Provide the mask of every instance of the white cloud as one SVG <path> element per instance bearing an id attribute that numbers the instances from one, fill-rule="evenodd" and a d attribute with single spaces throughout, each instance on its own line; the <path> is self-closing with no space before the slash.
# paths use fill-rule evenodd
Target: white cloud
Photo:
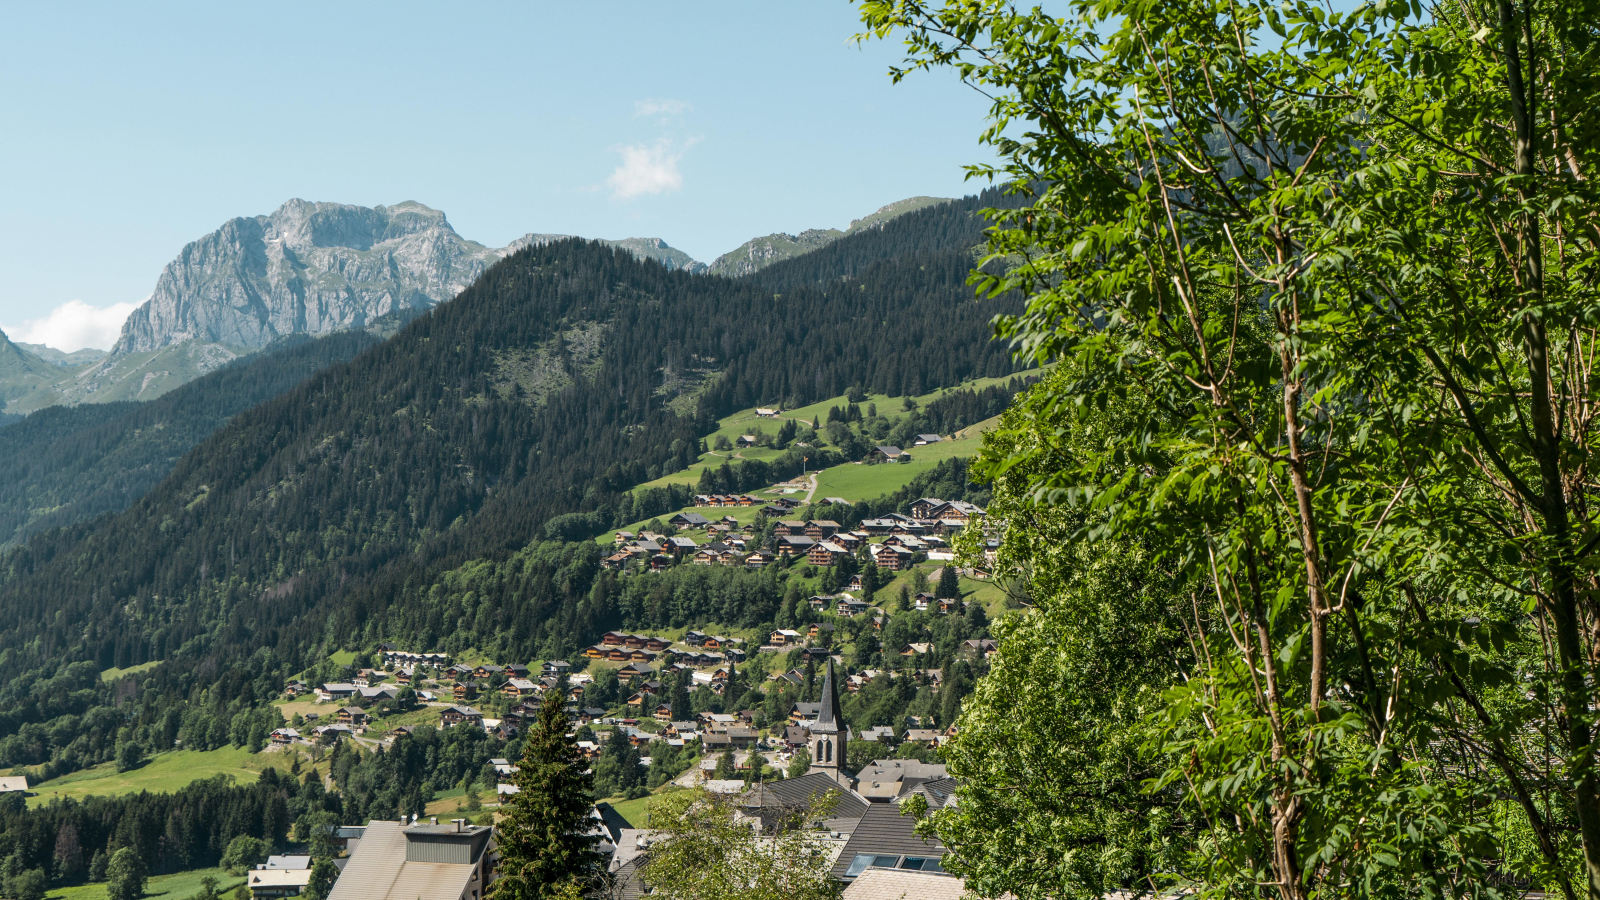
<path id="1" fill-rule="evenodd" d="M 664 98 L 652 98 L 635 101 L 635 117 L 660 116 L 672 116 L 679 115 L 691 109 L 691 105 L 684 101 Z"/>
<path id="2" fill-rule="evenodd" d="M 141 304 L 135 303 L 120 303 L 105 307 L 94 307 L 80 300 L 71 300 L 56 307 L 43 317 L 5 326 L 3 330 L 13 341 L 43 345 L 66 352 L 89 348 L 109 350 L 120 335 L 123 322 Z"/>
<path id="3" fill-rule="evenodd" d="M 622 162 L 607 180 L 616 198 L 631 199 L 638 196 L 679 190 L 682 186 L 682 175 L 677 164 L 682 156 L 682 149 L 676 149 L 672 141 L 663 138 L 651 145 L 629 145 L 621 148 Z"/>

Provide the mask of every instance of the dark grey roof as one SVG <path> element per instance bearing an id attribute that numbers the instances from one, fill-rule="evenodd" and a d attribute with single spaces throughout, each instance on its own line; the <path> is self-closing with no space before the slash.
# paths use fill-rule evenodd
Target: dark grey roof
<path id="1" fill-rule="evenodd" d="M 956 779 L 947 777 L 927 781 L 915 787 L 913 792 L 925 795 L 931 809 L 942 809 L 954 795 L 961 782 Z"/>
<path id="2" fill-rule="evenodd" d="M 820 697 L 821 707 L 816 722 L 811 728 L 813 733 L 830 734 L 837 734 L 843 726 L 843 719 L 839 706 L 838 693 L 834 673 L 834 667 L 830 657 L 828 663 Z"/>
<path id="3" fill-rule="evenodd" d="M 870 804 L 853 791 L 844 789 L 831 776 L 821 773 L 813 773 L 802 776 L 766 783 L 747 792 L 740 801 L 744 807 L 767 807 L 803 805 L 830 791 L 837 791 L 839 795 L 836 804 L 828 813 L 830 819 L 854 819 L 866 812 Z"/>
<path id="4" fill-rule="evenodd" d="M 937 840 L 927 841 L 914 833 L 915 819 L 902 815 L 898 803 L 872 804 L 866 809 L 837 860 L 831 874 L 834 879 L 843 881 L 852 860 L 859 854 L 872 854 L 935 857 L 942 857 L 946 851 Z"/>

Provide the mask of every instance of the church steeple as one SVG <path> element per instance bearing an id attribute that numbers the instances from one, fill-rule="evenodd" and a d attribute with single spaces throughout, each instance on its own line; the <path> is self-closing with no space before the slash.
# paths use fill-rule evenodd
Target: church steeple
<path id="1" fill-rule="evenodd" d="M 812 772 L 822 772 L 847 788 L 851 787 L 851 779 L 845 771 L 848 730 L 840 710 L 833 663 L 829 658 L 821 693 L 818 717 L 811 728 Z"/>

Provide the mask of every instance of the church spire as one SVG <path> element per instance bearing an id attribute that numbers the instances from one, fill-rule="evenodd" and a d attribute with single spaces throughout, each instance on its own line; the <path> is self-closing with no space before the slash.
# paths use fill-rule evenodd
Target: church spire
<path id="1" fill-rule="evenodd" d="M 837 733 L 845 727 L 839 707 L 838 694 L 832 658 L 828 661 L 820 698 L 820 707 L 816 723 L 812 730 L 816 733 Z"/>

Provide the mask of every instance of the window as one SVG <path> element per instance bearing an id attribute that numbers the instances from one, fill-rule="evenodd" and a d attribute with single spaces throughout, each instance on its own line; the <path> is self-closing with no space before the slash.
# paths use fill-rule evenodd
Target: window
<path id="1" fill-rule="evenodd" d="M 868 867 L 884 868 L 895 868 L 901 857 L 895 855 L 856 854 L 845 874 L 845 878 L 852 878 L 860 875 Z"/>
<path id="2" fill-rule="evenodd" d="M 929 858 L 905 857 L 898 867 L 902 869 L 942 873 L 941 858 Z"/>

